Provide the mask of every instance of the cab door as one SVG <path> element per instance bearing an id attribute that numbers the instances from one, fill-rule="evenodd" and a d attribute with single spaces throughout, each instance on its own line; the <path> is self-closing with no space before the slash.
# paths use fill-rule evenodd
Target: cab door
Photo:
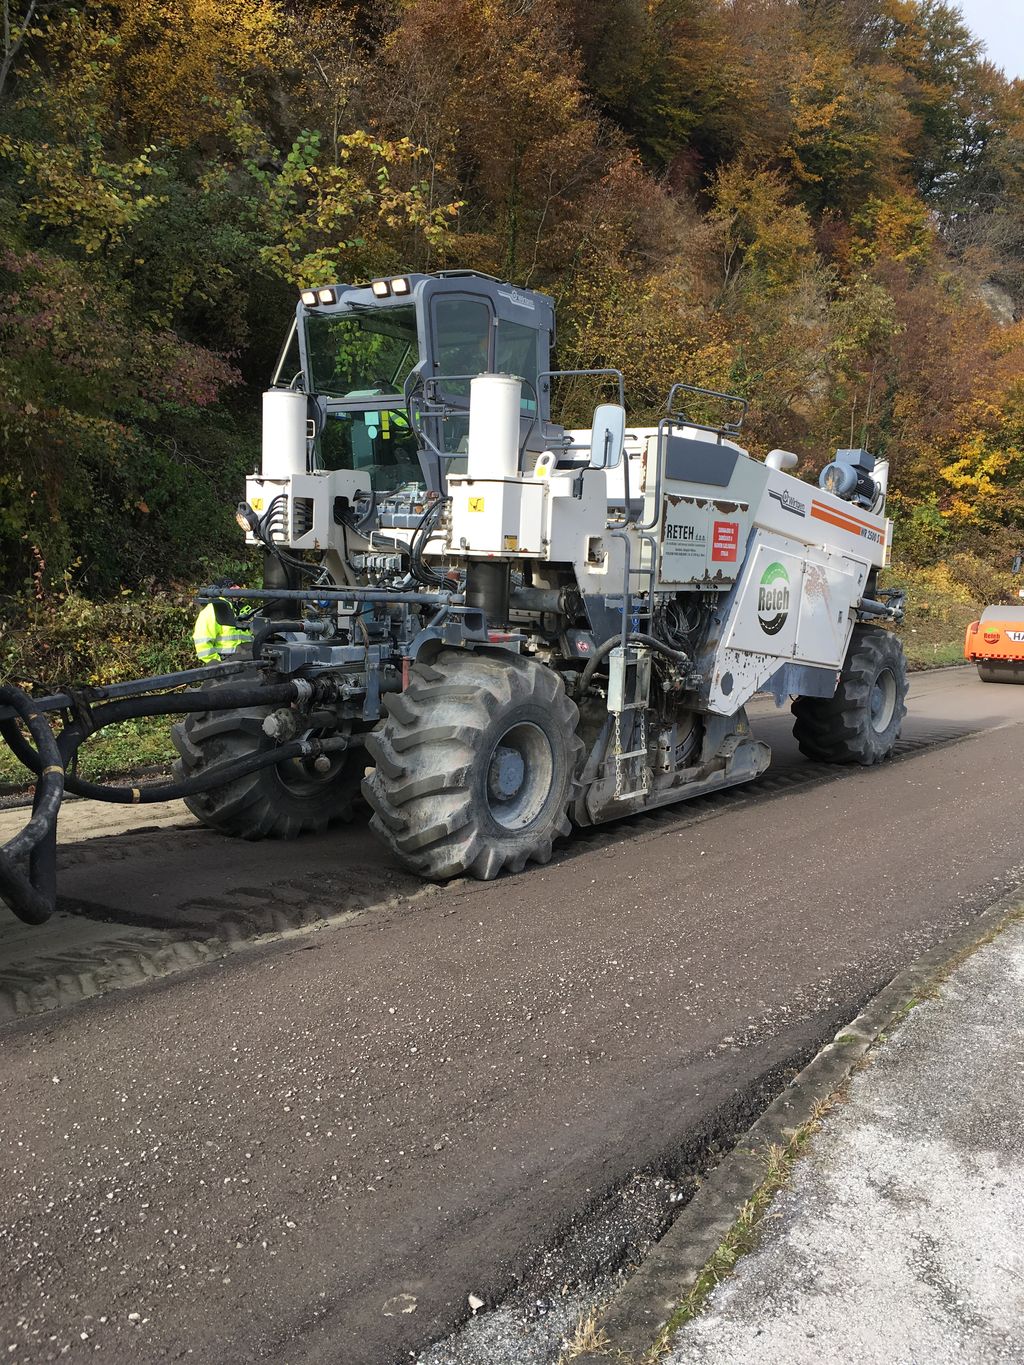
<path id="1" fill-rule="evenodd" d="M 433 376 L 441 381 L 435 388 L 436 396 L 455 411 L 439 420 L 440 448 L 451 455 L 444 472 L 465 472 L 469 421 L 470 377 L 494 370 L 494 311 L 489 298 L 467 292 L 439 292 L 432 297 L 430 307 L 430 323 Z"/>

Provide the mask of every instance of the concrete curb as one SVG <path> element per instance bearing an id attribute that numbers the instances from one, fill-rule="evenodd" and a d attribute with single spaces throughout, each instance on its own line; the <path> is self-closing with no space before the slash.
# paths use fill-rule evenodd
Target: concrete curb
<path id="1" fill-rule="evenodd" d="M 896 1022 L 915 998 L 945 976 L 954 966 L 1024 913 L 1024 887 L 1017 887 L 964 928 L 927 951 L 878 993 L 854 1020 L 819 1051 L 712 1172 L 666 1234 L 597 1319 L 596 1326 L 606 1344 L 602 1348 L 574 1357 L 574 1365 L 637 1365 L 652 1359 L 652 1346 L 750 1200 L 765 1181 L 765 1156 L 772 1145 L 786 1146 L 800 1129 L 814 1120 L 818 1107 L 838 1090 L 882 1034 Z"/>

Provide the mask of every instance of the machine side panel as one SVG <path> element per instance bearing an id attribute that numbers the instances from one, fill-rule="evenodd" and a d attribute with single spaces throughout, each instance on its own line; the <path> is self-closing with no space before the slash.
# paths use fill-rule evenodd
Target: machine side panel
<path id="1" fill-rule="evenodd" d="M 803 573 L 802 547 L 759 533 L 753 541 L 735 599 L 722 638 L 723 648 L 742 651 L 769 659 L 792 659 L 795 650 L 798 616 L 797 606 Z"/>
<path id="2" fill-rule="evenodd" d="M 876 515 L 780 471 L 769 470 L 766 487 L 755 511 L 754 524 L 786 537 L 810 544 L 826 545 L 840 549 L 877 567 L 882 567 L 887 561 L 887 552 L 891 537 L 891 523 L 883 516 Z"/>
<path id="3" fill-rule="evenodd" d="M 753 509 L 760 504 L 768 470 L 733 445 L 671 434 L 666 442 L 666 462 L 662 482 L 658 537 L 660 547 L 657 586 L 665 588 L 692 587 L 729 588 L 744 566 L 744 552 L 753 520 Z M 672 477 L 678 473 L 701 474 L 701 479 Z"/>
<path id="4" fill-rule="evenodd" d="M 854 609 L 865 588 L 870 565 L 844 553 L 804 545 L 757 529 L 751 539 L 744 569 L 721 627 L 721 645 L 715 655 L 708 696 L 708 709 L 727 716 L 741 706 L 775 674 L 783 663 L 839 671 L 844 660 L 854 622 Z"/>
<path id="5" fill-rule="evenodd" d="M 814 551 L 804 560 L 802 584 L 797 607 L 797 625 L 793 656 L 796 661 L 838 667 L 844 660 L 853 620 L 850 607 L 862 597 L 867 574 L 866 567 L 849 559 Z"/>
<path id="6" fill-rule="evenodd" d="M 742 549 L 749 535 L 751 516 L 748 503 L 690 497 L 667 492 L 663 497 L 660 533 L 659 585 L 720 586 L 734 582 L 742 567 Z"/>

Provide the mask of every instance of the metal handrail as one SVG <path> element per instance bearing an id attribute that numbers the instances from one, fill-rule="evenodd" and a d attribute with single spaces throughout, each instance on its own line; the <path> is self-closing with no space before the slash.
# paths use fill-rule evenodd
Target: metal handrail
<path id="1" fill-rule="evenodd" d="M 616 378 L 618 386 L 620 404 L 625 408 L 624 387 L 624 377 L 621 371 L 615 368 L 600 368 L 596 369 L 580 369 L 543 371 L 538 374 L 538 387 L 542 380 L 554 378 L 612 376 Z"/>
<path id="2" fill-rule="evenodd" d="M 469 400 L 467 396 L 465 407 L 452 406 L 444 400 L 428 394 L 428 387 L 437 387 L 446 382 L 465 382 L 495 372 L 481 371 L 470 374 L 420 376 L 424 400 L 414 409 L 415 388 L 404 397 L 414 433 L 440 459 L 446 462 L 463 457 L 459 452 L 450 452 L 440 449 L 416 423 L 416 412 L 425 417 L 444 417 L 469 413 Z M 528 441 L 539 421 L 539 389 L 527 377 L 513 376 L 533 392 L 535 411 L 519 446 L 518 459 L 520 466 Z"/>
<path id="3" fill-rule="evenodd" d="M 652 531 L 658 524 L 661 513 L 660 509 L 665 451 L 664 433 L 671 427 L 678 425 L 677 420 L 671 416 L 660 418 L 657 427 L 655 469 L 655 481 L 652 504 L 652 519 L 638 524 L 637 529 L 642 533 Z"/>
<path id="4" fill-rule="evenodd" d="M 739 435 L 749 407 L 749 401 L 739 396 L 683 383 L 678 381 L 671 386 L 666 405 L 666 412 L 668 416 L 681 419 L 683 424 L 723 436 L 734 436 Z M 690 420 L 683 411 L 676 412 L 673 407 L 675 396 L 680 391 L 721 400 L 725 402 L 740 405 L 742 411 L 737 422 L 724 422 L 717 426 L 700 423 Z"/>

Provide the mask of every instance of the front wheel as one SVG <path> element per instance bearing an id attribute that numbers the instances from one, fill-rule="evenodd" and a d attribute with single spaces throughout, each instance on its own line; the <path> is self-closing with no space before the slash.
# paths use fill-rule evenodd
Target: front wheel
<path id="1" fill-rule="evenodd" d="M 465 874 L 487 881 L 504 869 L 519 871 L 530 861 L 548 862 L 555 838 L 570 832 L 568 813 L 583 745 L 575 733 L 579 715 L 556 672 L 514 654 L 488 655 L 462 650 L 444 650 L 429 664 L 414 664 L 406 691 L 385 698 L 386 716 L 366 743 L 376 767 L 363 784 L 363 793 L 373 810 L 371 828 L 408 868 L 431 880 L 443 880 Z"/>
<path id="2" fill-rule="evenodd" d="M 320 772 L 311 760 L 296 758 L 262 768 L 209 791 L 184 798 L 186 806 L 202 823 L 230 836 L 251 840 L 266 838 L 293 838 L 305 832 L 323 830 L 333 823 L 351 821 L 362 775 L 361 751 L 333 755 L 325 772 Z M 263 721 L 273 708 L 256 706 L 240 709 L 190 713 L 172 727 L 172 738 L 180 757 L 173 769 L 181 780 L 200 775 L 208 768 L 279 747 L 263 730 Z"/>
<path id="3" fill-rule="evenodd" d="M 802 753 L 813 760 L 834 763 L 872 765 L 889 758 L 897 742 L 906 713 L 907 679 L 906 663 L 901 642 L 894 634 L 878 627 L 858 627 L 854 629 L 846 660 L 833 698 L 798 697 L 791 706 L 795 719 L 793 732 Z"/>

